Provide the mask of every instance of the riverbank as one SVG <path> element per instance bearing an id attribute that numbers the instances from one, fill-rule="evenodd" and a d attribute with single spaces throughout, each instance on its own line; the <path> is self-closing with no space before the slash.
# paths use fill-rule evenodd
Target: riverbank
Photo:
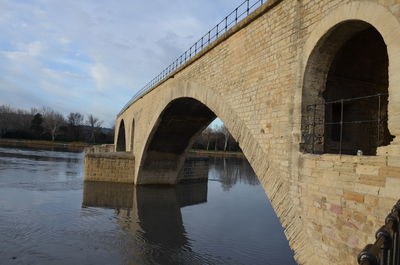
<path id="1" fill-rule="evenodd" d="M 244 156 L 245 155 L 241 152 L 223 151 L 204 150 L 198 150 L 193 149 L 189 151 L 189 154 L 199 156 L 204 156 L 223 157 L 238 157 L 243 158 Z"/>
<path id="2" fill-rule="evenodd" d="M 35 140 L 13 139 L 9 139 L 1 138 L 0 141 L 0 146 L 7 147 L 30 148 L 37 148 L 49 150 L 66 150 L 76 152 L 82 152 L 84 148 L 90 146 L 90 144 L 81 142 L 55 142 L 43 140 Z"/>

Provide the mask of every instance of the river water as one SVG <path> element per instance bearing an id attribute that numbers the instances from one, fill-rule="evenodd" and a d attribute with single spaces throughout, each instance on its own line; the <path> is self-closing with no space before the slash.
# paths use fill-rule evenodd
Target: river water
<path id="1" fill-rule="evenodd" d="M 17 264 L 36 264 L 40 265 L 75 264 L 220 264 L 272 264 L 286 265 L 296 264 L 280 224 L 261 186 L 246 160 L 237 158 L 210 158 L 207 165 L 208 182 L 193 184 L 181 184 L 175 187 L 134 187 L 130 185 L 95 183 L 83 183 L 83 154 L 40 150 L 0 148 L 0 265 Z"/>

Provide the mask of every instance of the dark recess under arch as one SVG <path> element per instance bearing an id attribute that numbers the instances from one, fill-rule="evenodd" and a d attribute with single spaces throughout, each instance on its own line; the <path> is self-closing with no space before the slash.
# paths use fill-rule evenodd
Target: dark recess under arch
<path id="1" fill-rule="evenodd" d="M 388 93 L 388 66 L 389 62 L 386 44 L 378 31 L 371 25 L 363 21 L 353 20 L 340 23 L 328 32 L 318 43 L 314 49 L 308 61 L 304 78 L 302 109 L 302 130 L 303 142 L 301 147 L 303 151 L 313 153 L 334 153 L 355 155 L 359 149 L 365 155 L 375 155 L 377 147 L 387 145 L 392 141 L 393 137 L 389 132 L 387 123 Z"/>
<path id="2" fill-rule="evenodd" d="M 121 120 L 120 126 L 119 126 L 117 142 L 116 151 L 119 152 L 125 152 L 126 150 L 126 142 L 125 131 L 124 120 Z"/>

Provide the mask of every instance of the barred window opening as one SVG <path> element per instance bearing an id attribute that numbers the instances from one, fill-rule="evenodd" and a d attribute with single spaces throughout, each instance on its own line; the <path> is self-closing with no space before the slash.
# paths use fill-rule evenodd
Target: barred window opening
<path id="1" fill-rule="evenodd" d="M 338 25 L 324 36 L 317 45 L 309 59 L 304 78 L 302 118 L 302 151 L 312 153 L 327 153 L 356 155 L 359 149 L 365 155 L 375 155 L 377 147 L 387 145 L 395 138 L 389 132 L 387 123 L 388 93 L 388 58 L 387 49 L 383 39 L 379 32 L 369 24 L 361 21 L 347 21 Z"/>

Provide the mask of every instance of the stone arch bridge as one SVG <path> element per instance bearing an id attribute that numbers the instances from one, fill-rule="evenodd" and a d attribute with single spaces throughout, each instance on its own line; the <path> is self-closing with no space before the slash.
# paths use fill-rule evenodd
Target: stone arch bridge
<path id="1" fill-rule="evenodd" d="M 202 51 L 132 102 L 116 118 L 115 151 L 126 152 L 87 154 L 86 159 L 86 179 L 91 180 L 107 180 L 107 174 L 118 171 L 120 175 L 112 181 L 141 184 L 176 184 L 179 180 L 178 175 L 187 151 L 193 140 L 215 117 L 219 117 L 239 144 L 259 179 L 281 222 L 299 264 L 356 264 L 356 256 L 363 246 L 374 241 L 374 235 L 400 194 L 400 0 L 269 0 Z M 370 125 L 360 126 L 365 123 L 351 121 L 369 121 Z M 375 103 L 367 102 L 371 98 L 376 99 Z M 355 154 L 364 151 L 364 156 Z"/>

